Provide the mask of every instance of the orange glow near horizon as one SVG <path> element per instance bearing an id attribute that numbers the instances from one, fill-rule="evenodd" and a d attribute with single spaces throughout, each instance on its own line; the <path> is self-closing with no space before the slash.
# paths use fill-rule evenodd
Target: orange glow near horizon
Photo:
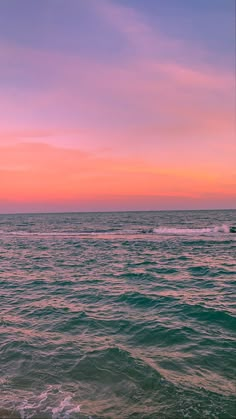
<path id="1" fill-rule="evenodd" d="M 181 165 L 173 167 L 173 161 L 160 161 L 153 167 L 144 160 L 110 156 L 105 157 L 73 149 L 60 148 L 38 143 L 34 144 L 25 143 L 6 147 L 0 147 L 0 167 L 1 199 L 10 202 L 40 202 L 57 203 L 74 202 L 78 205 L 91 202 L 97 203 L 101 202 L 108 203 L 120 198 L 125 206 L 134 201 L 139 197 L 151 202 L 154 197 L 158 198 L 165 202 L 165 197 L 192 199 L 200 199 L 209 193 L 214 196 L 219 197 L 226 195 L 233 200 L 236 190 L 229 176 L 213 172 L 210 168 L 206 168 L 199 172 L 197 167 L 183 169 Z"/>

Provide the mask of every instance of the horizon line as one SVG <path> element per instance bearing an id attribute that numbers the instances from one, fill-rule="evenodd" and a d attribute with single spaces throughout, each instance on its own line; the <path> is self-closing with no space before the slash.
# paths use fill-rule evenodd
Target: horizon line
<path id="1" fill-rule="evenodd" d="M 61 214 L 85 214 L 89 213 L 93 214 L 94 213 L 104 214 L 109 213 L 125 213 L 158 212 L 189 212 L 210 211 L 236 211 L 236 208 L 225 208 L 223 209 L 216 208 L 212 209 L 172 209 L 140 210 L 115 210 L 109 211 L 103 210 L 97 211 L 93 210 L 87 211 L 46 211 L 41 212 L 39 211 L 27 212 L 21 211 L 23 212 L 0 212 L 0 216 L 5 215 L 41 215 L 56 214 L 54 215 Z"/>

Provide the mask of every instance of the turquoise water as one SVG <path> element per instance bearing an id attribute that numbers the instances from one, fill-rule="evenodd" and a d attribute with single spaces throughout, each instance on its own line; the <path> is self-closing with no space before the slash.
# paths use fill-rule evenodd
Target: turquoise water
<path id="1" fill-rule="evenodd" d="M 236 211 L 180 211 L 176 212 L 153 212 L 0 215 L 0 366 L 0 417 L 71 419 L 76 418 L 235 418 L 235 347 L 236 315 L 235 296 L 236 272 L 236 235 L 229 233 L 229 226 L 236 225 Z"/>

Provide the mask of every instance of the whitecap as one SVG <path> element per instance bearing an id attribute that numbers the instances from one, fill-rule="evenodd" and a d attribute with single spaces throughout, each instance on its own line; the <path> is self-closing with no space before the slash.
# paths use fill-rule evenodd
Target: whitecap
<path id="1" fill-rule="evenodd" d="M 166 235 L 164 234 L 171 235 L 181 235 L 208 234 L 225 233 L 229 233 L 230 230 L 228 226 L 223 224 L 224 225 L 218 226 L 214 226 L 202 228 L 185 228 L 165 227 L 161 227 L 155 228 L 154 227 L 153 232 L 157 234 L 161 234 Z"/>

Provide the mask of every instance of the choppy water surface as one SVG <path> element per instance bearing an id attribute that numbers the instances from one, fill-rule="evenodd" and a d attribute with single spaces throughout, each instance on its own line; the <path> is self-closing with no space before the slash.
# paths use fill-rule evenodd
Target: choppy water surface
<path id="1" fill-rule="evenodd" d="M 1 365 L 0 386 L 0 417 L 43 418 L 63 419 L 80 418 L 235 418 L 235 334 L 236 235 L 229 233 L 229 226 L 236 225 L 236 211 L 156 212 L 18 215 L 0 215 L 0 361 Z"/>

